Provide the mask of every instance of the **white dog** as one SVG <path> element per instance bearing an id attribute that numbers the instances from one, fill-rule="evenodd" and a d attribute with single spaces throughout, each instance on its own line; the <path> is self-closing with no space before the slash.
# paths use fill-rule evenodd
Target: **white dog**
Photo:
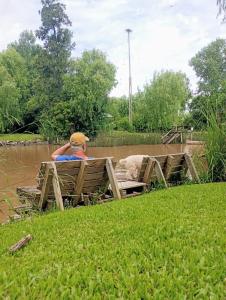
<path id="1" fill-rule="evenodd" d="M 143 158 L 149 156 L 147 155 L 133 155 L 129 156 L 124 159 L 119 160 L 119 168 L 125 169 L 126 171 L 126 179 L 129 180 L 137 180 L 138 178 L 139 172 L 141 168 Z"/>

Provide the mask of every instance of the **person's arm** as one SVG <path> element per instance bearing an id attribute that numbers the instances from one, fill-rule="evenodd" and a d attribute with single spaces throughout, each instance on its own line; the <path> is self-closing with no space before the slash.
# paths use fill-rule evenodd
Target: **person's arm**
<path id="1" fill-rule="evenodd" d="M 70 147 L 71 146 L 70 143 L 68 143 L 59 148 L 54 151 L 51 156 L 52 160 L 56 160 L 56 159 L 59 155 L 63 155 Z"/>

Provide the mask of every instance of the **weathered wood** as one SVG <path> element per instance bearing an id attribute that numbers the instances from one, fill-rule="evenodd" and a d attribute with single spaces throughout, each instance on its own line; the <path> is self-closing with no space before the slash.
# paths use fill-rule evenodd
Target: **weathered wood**
<path id="1" fill-rule="evenodd" d="M 28 202 L 33 206 L 31 207 L 33 207 L 37 208 L 39 203 L 41 192 L 36 186 L 26 186 L 22 187 L 17 187 L 16 192 L 19 198 L 20 202 L 24 204 Z"/>
<path id="2" fill-rule="evenodd" d="M 64 211 L 64 207 L 63 202 L 61 191 L 58 176 L 56 166 L 54 162 L 52 162 L 50 163 L 53 169 L 53 174 L 52 181 L 54 193 L 55 198 L 57 206 L 61 211 Z"/>
<path id="3" fill-rule="evenodd" d="M 78 202 L 81 194 L 82 192 L 84 180 L 86 178 L 84 178 L 86 167 L 87 169 L 88 164 L 85 160 L 81 161 L 80 168 L 77 180 L 75 181 L 74 186 L 75 194 L 77 195 L 76 197 L 76 201 L 75 199 L 74 205 L 77 205 Z"/>
<path id="4" fill-rule="evenodd" d="M 170 155 L 169 155 L 167 159 L 167 164 L 165 169 L 164 172 L 165 179 L 168 180 L 171 175 L 173 169 L 175 164 L 174 162 L 175 160 L 174 156 Z"/>
<path id="5" fill-rule="evenodd" d="M 29 234 L 23 238 L 9 248 L 9 251 L 12 253 L 14 253 L 24 247 L 32 238 L 33 237 Z"/>
<path id="6" fill-rule="evenodd" d="M 186 163 L 191 175 L 192 179 L 193 180 L 199 183 L 200 183 L 200 179 L 198 175 L 197 171 L 194 165 L 192 158 L 187 154 L 185 154 L 185 159 Z"/>
<path id="7" fill-rule="evenodd" d="M 158 180 L 164 184 L 166 188 L 168 187 L 163 173 L 162 170 L 161 166 L 158 160 L 156 160 L 155 166 L 155 170 Z"/>
<path id="8" fill-rule="evenodd" d="M 151 180 L 152 175 L 153 177 L 153 173 L 155 166 L 156 162 L 153 158 L 149 157 L 148 160 L 148 164 L 147 164 L 143 179 L 143 182 L 147 184 L 149 184 Z"/>
<path id="9" fill-rule="evenodd" d="M 52 165 L 48 164 L 47 163 L 46 168 L 43 183 L 41 193 L 40 199 L 38 207 L 40 208 L 38 209 L 43 209 L 45 206 L 47 202 L 48 196 L 50 185 L 52 181 L 53 173 L 53 169 Z"/>
<path id="10" fill-rule="evenodd" d="M 122 182 L 118 182 L 118 186 L 120 190 L 135 188 L 140 187 L 145 187 L 146 185 L 147 184 L 143 182 L 131 181 L 120 181 Z"/>
<path id="11" fill-rule="evenodd" d="M 109 158 L 107 158 L 106 163 L 106 167 L 108 175 L 108 176 L 111 186 L 114 198 L 117 199 L 121 199 L 121 194 L 119 190 L 117 181 L 115 176 L 114 169 L 112 164 L 112 160 Z"/>

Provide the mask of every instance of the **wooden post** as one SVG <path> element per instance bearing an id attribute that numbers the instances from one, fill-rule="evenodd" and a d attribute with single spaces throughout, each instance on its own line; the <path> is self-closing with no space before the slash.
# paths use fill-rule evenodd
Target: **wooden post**
<path id="1" fill-rule="evenodd" d="M 52 166 L 47 163 L 45 166 L 46 167 L 45 171 L 44 180 L 43 182 L 41 194 L 38 206 L 40 210 L 44 208 L 46 203 L 48 199 L 48 194 L 50 185 L 52 181 L 53 174 L 52 170 Z"/>
<path id="2" fill-rule="evenodd" d="M 200 179 L 199 177 L 196 169 L 192 159 L 190 155 L 186 154 L 183 156 L 185 157 L 185 161 L 187 165 L 188 170 L 189 169 L 192 179 L 193 180 L 199 183 L 200 183 Z"/>
<path id="3" fill-rule="evenodd" d="M 87 161 L 83 160 L 82 162 L 81 160 L 81 163 L 77 179 L 75 183 L 75 200 L 73 204 L 73 206 L 77 205 L 78 201 L 79 201 L 83 186 L 84 182 L 84 180 L 85 170 L 88 165 Z"/>
<path id="4" fill-rule="evenodd" d="M 63 202 L 61 191 L 58 177 L 56 166 L 54 162 L 49 163 L 52 165 L 53 171 L 52 183 L 53 185 L 54 194 L 57 206 L 61 211 L 64 211 L 64 207 Z"/>
<path id="5" fill-rule="evenodd" d="M 143 180 L 144 183 L 149 184 L 154 170 L 156 161 L 153 158 L 149 157 L 148 160 L 144 175 Z"/>
<path id="6" fill-rule="evenodd" d="M 114 198 L 117 199 L 121 199 L 121 195 L 118 185 L 115 175 L 114 170 L 112 163 L 112 160 L 109 158 L 107 158 L 106 163 L 106 167 L 108 175 L 108 176 L 111 186 L 113 193 Z"/>
<path id="7" fill-rule="evenodd" d="M 161 167 L 160 162 L 159 164 L 158 160 L 156 160 L 155 167 L 156 174 L 159 181 L 164 183 L 164 184 L 166 188 L 168 187 L 163 173 Z"/>

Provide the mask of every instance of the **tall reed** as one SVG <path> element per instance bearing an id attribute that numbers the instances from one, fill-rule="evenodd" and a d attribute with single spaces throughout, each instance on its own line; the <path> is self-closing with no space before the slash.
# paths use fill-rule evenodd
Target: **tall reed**
<path id="1" fill-rule="evenodd" d="M 216 115 L 213 110 L 208 116 L 208 122 L 207 133 L 206 146 L 205 151 L 208 164 L 208 174 L 211 181 L 226 181 L 226 126 L 221 122 L 219 121 Z"/>

